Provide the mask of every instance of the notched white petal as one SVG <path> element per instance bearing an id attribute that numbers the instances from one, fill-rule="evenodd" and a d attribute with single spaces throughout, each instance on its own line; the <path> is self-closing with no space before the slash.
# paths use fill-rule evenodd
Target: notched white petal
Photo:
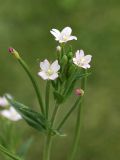
<path id="1" fill-rule="evenodd" d="M 56 72 L 60 69 L 60 65 L 58 64 L 58 60 L 57 60 L 53 62 L 50 67 L 52 71 L 53 70 L 55 72 Z"/>
<path id="2" fill-rule="evenodd" d="M 58 73 L 55 73 L 50 76 L 49 77 L 50 80 L 56 80 L 54 79 L 58 78 Z"/>
<path id="3" fill-rule="evenodd" d="M 86 55 L 85 58 L 85 59 L 88 64 L 91 60 L 92 56 L 90 55 Z"/>
<path id="4" fill-rule="evenodd" d="M 48 78 L 47 74 L 43 71 L 39 72 L 38 73 L 38 74 L 42 79 L 47 80 Z"/>
<path id="5" fill-rule="evenodd" d="M 82 50 L 79 51 L 81 57 L 85 56 L 84 55 L 84 51 Z"/>
<path id="6" fill-rule="evenodd" d="M 70 36 L 72 32 L 72 29 L 69 27 L 65 27 L 61 32 L 61 34 L 69 35 Z"/>
<path id="7" fill-rule="evenodd" d="M 41 70 L 47 71 L 50 65 L 49 61 L 46 59 L 42 62 L 40 62 L 40 66 Z"/>

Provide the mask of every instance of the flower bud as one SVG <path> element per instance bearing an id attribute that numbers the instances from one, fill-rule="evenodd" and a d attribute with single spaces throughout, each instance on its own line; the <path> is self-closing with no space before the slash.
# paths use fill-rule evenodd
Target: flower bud
<path id="1" fill-rule="evenodd" d="M 75 90 L 75 94 L 78 96 L 83 96 L 84 94 L 84 90 L 78 88 Z"/>
<path id="2" fill-rule="evenodd" d="M 68 56 L 69 59 L 73 58 L 73 54 L 74 53 L 70 52 L 69 51 Z"/>
<path id="3" fill-rule="evenodd" d="M 61 46 L 57 46 L 56 49 L 58 52 L 61 52 L 62 49 Z"/>
<path id="4" fill-rule="evenodd" d="M 8 49 L 9 53 L 13 54 L 15 57 L 15 58 L 20 59 L 19 53 L 13 48 L 9 47 L 11 48 Z"/>
<path id="5" fill-rule="evenodd" d="M 61 62 L 62 66 L 63 65 L 67 64 L 68 60 L 68 59 L 66 55 L 63 55 Z"/>

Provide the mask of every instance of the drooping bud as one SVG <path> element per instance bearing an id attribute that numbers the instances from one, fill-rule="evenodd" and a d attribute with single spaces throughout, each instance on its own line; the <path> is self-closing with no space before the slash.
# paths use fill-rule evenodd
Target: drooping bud
<path id="1" fill-rule="evenodd" d="M 20 59 L 19 53 L 13 48 L 10 47 L 8 50 L 9 52 L 10 53 L 16 57 L 14 58 Z"/>
<path id="2" fill-rule="evenodd" d="M 84 94 L 84 90 L 83 90 L 79 88 L 78 87 L 75 91 L 75 94 L 78 96 L 83 96 Z"/>
<path id="3" fill-rule="evenodd" d="M 62 49 L 61 46 L 57 46 L 56 49 L 58 52 L 61 52 Z"/>

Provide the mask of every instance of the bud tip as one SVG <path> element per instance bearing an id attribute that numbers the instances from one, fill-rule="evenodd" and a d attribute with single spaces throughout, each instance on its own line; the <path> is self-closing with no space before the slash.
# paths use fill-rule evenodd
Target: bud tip
<path id="1" fill-rule="evenodd" d="M 84 90 L 78 88 L 75 90 L 75 94 L 78 96 L 83 96 L 84 94 Z"/>
<path id="2" fill-rule="evenodd" d="M 13 53 L 14 49 L 11 47 L 9 47 L 8 50 L 10 53 Z"/>
<path id="3" fill-rule="evenodd" d="M 56 49 L 58 52 L 61 52 L 61 46 L 57 46 Z"/>

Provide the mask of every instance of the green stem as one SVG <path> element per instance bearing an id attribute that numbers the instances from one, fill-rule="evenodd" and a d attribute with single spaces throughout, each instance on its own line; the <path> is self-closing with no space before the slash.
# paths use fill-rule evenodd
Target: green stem
<path id="1" fill-rule="evenodd" d="M 43 160 L 50 160 L 50 154 L 51 148 L 52 138 L 50 132 L 47 134 L 45 145 L 43 157 Z"/>
<path id="2" fill-rule="evenodd" d="M 76 123 L 76 127 L 75 132 L 74 139 L 72 147 L 72 152 L 71 152 L 69 160 L 76 160 L 76 155 L 78 148 L 80 137 L 80 132 L 81 124 L 80 126 L 81 122 L 81 114 L 82 100 L 79 106 L 77 118 Z M 83 78 L 81 82 L 81 90 L 82 88 L 85 92 L 86 84 L 87 76 Z M 85 69 L 85 74 L 87 72 Z"/>
<path id="3" fill-rule="evenodd" d="M 48 119 L 49 106 L 49 102 L 50 88 L 50 81 L 47 81 L 46 85 L 46 89 L 45 100 L 45 106 L 46 118 Z"/>
<path id="4" fill-rule="evenodd" d="M 69 117 L 71 114 L 76 108 L 77 106 L 78 108 L 78 106 L 81 101 L 81 97 L 77 99 L 75 103 L 71 108 L 66 114 L 62 121 L 60 123 L 57 128 L 57 130 L 60 130 Z"/>
<path id="5" fill-rule="evenodd" d="M 57 114 L 59 108 L 59 104 L 56 103 L 55 106 L 52 116 L 51 121 L 51 128 L 52 128 Z"/>
<path id="6" fill-rule="evenodd" d="M 10 158 L 14 160 L 23 160 L 12 153 L 7 150 L 6 148 L 1 145 L 0 146 L 0 151 Z"/>
<path id="7" fill-rule="evenodd" d="M 39 104 L 41 108 L 42 113 L 44 113 L 44 108 L 41 95 L 39 90 L 38 87 L 38 86 L 34 78 L 31 73 L 29 68 L 25 62 L 24 62 L 22 58 L 18 59 L 19 62 L 26 72 L 32 83 L 36 93 L 38 100 Z"/>
<path id="8" fill-rule="evenodd" d="M 45 148 L 44 151 L 43 160 L 50 160 L 50 154 L 51 150 L 52 140 L 51 130 L 49 130 L 46 138 Z M 57 113 L 59 106 L 56 102 L 55 107 L 52 115 L 51 122 L 51 129 L 53 127 L 54 123 Z"/>

